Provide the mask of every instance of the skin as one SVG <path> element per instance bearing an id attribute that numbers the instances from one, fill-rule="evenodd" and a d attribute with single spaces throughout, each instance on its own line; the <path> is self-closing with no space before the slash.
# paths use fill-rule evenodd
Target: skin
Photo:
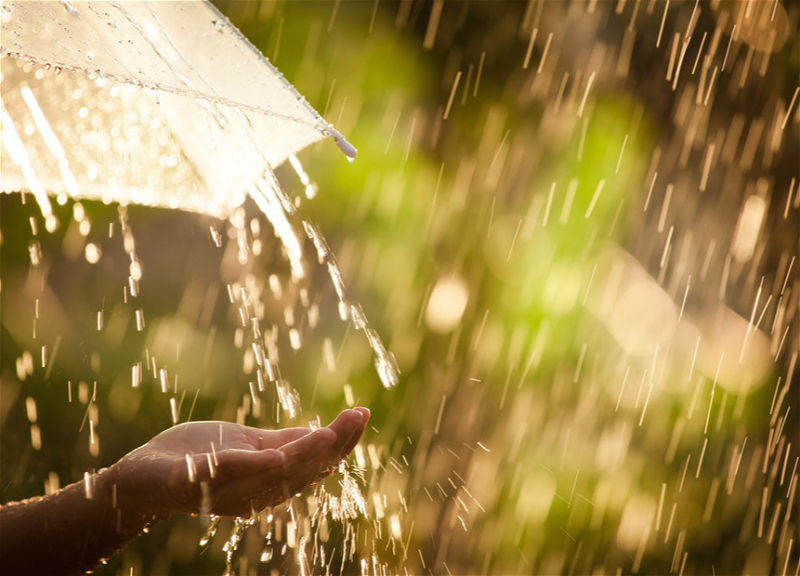
<path id="1" fill-rule="evenodd" d="M 307 428 L 264 430 L 223 422 L 191 422 L 172 427 L 93 476 L 88 490 L 84 480 L 47 496 L 34 498 L 0 507 L 0 574 L 81 574 L 91 570 L 149 527 L 177 513 L 197 514 L 207 512 L 212 514 L 249 517 L 253 512 L 282 502 L 333 472 L 359 441 L 370 416 L 366 407 L 343 411 L 329 426 L 313 431 Z"/>

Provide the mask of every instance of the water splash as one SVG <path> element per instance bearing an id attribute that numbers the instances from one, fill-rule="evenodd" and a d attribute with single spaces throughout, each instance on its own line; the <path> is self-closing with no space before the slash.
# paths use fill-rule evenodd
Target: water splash
<path id="1" fill-rule="evenodd" d="M 216 534 L 219 524 L 220 520 L 220 516 L 210 515 L 209 522 L 199 542 L 199 547 L 204 547 L 208 545 L 211 540 Z"/>
<path id="2" fill-rule="evenodd" d="M 225 554 L 226 562 L 225 575 L 231 575 L 235 574 L 233 566 L 239 547 L 248 529 L 256 523 L 256 518 L 247 519 L 243 518 L 235 518 L 231 534 L 223 546 L 222 550 Z"/>

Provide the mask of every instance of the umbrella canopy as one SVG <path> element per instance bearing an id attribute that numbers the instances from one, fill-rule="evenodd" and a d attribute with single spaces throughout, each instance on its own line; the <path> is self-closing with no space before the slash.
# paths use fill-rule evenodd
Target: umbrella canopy
<path id="1" fill-rule="evenodd" d="M 264 188 L 253 185 L 273 168 L 308 145 L 330 136 L 351 159 L 356 150 L 302 98 L 290 83 L 207 1 L 175 2 L 71 2 L 2 1 L 2 36 L 0 47 L 2 79 L 2 192 L 31 191 L 47 217 L 51 212 L 49 193 L 63 204 L 70 196 L 181 209 L 222 217 L 242 203 L 248 192 Z"/>

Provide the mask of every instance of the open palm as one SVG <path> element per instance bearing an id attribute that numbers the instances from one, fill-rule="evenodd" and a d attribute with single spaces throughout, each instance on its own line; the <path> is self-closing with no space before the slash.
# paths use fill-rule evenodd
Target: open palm
<path id="1" fill-rule="evenodd" d="M 121 504 L 134 510 L 151 511 L 162 517 L 175 512 L 197 513 L 203 510 L 214 514 L 244 516 L 268 506 L 276 505 L 332 472 L 357 444 L 369 418 L 369 411 L 363 407 L 344 411 L 327 427 L 314 430 L 307 428 L 290 428 L 279 430 L 266 430 L 224 422 L 191 422 L 175 426 L 163 432 L 141 447 L 128 454 L 112 467 Z"/>

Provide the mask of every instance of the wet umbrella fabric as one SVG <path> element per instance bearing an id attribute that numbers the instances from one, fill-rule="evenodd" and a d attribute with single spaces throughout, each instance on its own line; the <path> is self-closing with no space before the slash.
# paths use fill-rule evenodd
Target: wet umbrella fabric
<path id="1" fill-rule="evenodd" d="M 202 0 L 187 2 L 62 2 L 37 1 L 1 2 L 2 33 L 0 51 L 2 70 L 2 192 L 28 191 L 34 194 L 46 217 L 52 212 L 48 193 L 63 202 L 70 197 L 174 208 L 224 217 L 249 194 L 263 194 L 266 173 L 303 148 L 323 138 L 332 136 L 347 155 L 354 156 L 355 150 L 300 96 L 294 88 L 210 3 Z"/>

